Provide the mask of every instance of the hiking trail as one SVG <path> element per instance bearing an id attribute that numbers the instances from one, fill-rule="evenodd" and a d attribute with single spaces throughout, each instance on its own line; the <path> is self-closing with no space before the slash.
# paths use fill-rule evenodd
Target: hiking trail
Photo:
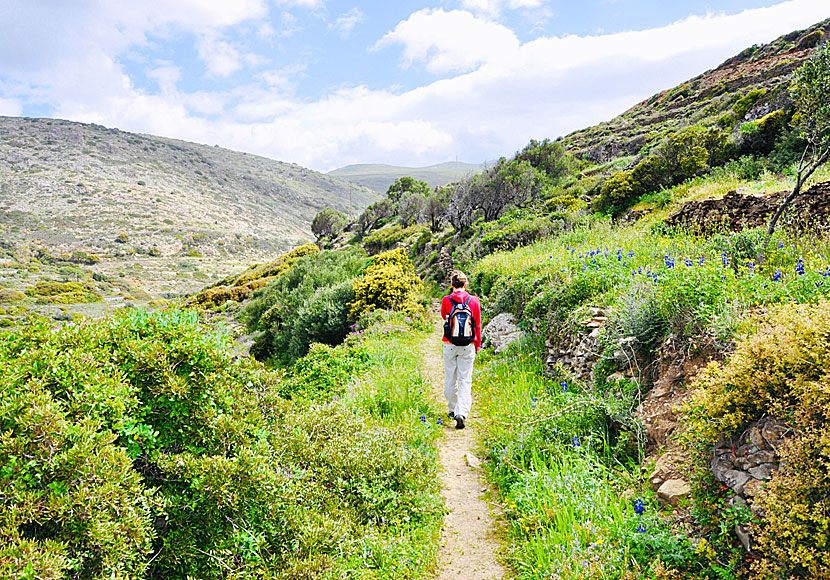
<path id="1" fill-rule="evenodd" d="M 445 424 L 445 432 L 438 444 L 443 489 L 442 493 L 448 512 L 444 517 L 444 523 L 441 535 L 436 578 L 442 579 L 499 580 L 508 577 L 507 570 L 499 561 L 497 555 L 499 544 L 495 536 L 496 525 L 484 496 L 488 488 L 481 478 L 478 460 L 473 454 L 478 417 L 474 400 L 470 418 L 465 429 L 455 430 L 455 422 L 446 417 L 446 400 L 444 394 L 444 371 L 441 344 L 443 327 L 436 323 L 434 331 L 420 343 L 424 371 L 432 386 L 433 398 L 440 403 Z"/>

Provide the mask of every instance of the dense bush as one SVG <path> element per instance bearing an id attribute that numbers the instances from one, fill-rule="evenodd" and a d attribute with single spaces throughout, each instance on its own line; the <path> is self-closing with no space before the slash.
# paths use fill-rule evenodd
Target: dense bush
<path id="1" fill-rule="evenodd" d="M 208 288 L 193 297 L 192 303 L 197 305 L 217 307 L 228 301 L 240 302 L 265 285 L 290 269 L 297 261 L 306 256 L 313 255 L 320 251 L 316 244 L 306 244 L 297 247 L 268 263 L 255 265 L 237 275 L 231 276 Z"/>
<path id="2" fill-rule="evenodd" d="M 423 290 L 422 285 L 405 250 L 401 248 L 374 256 L 372 263 L 360 277 L 355 280 L 353 285 L 354 299 L 349 305 L 350 317 L 355 320 L 365 313 L 378 309 L 397 310 L 419 315 L 423 313 L 424 307 L 418 301 Z"/>
<path id="3" fill-rule="evenodd" d="M 68 282 L 40 281 L 34 286 L 28 287 L 24 290 L 26 294 L 35 298 L 39 303 L 64 304 L 95 302 L 102 300 L 102 296 L 90 285 L 78 282 Z"/>
<path id="4" fill-rule="evenodd" d="M 766 321 L 758 333 L 741 343 L 726 364 L 713 364 L 699 377 L 694 398 L 685 409 L 688 426 L 687 437 L 699 460 L 698 468 L 705 476 L 712 447 L 720 436 L 739 436 L 750 422 L 768 415 L 783 420 L 792 430 L 792 435 L 779 451 L 780 470 L 758 495 L 756 502 L 762 516 L 756 528 L 761 548 L 768 559 L 758 566 L 781 577 L 801 577 L 822 578 L 830 575 L 830 543 L 826 532 L 830 524 L 826 491 L 830 485 L 830 443 L 828 439 L 830 415 L 830 370 L 830 303 L 823 301 L 814 306 L 792 305 L 782 307 Z M 705 495 L 705 490 L 698 490 L 698 495 Z"/>
<path id="5" fill-rule="evenodd" d="M 267 372 L 254 361 L 234 355 L 229 340 L 201 325 L 194 313 L 125 311 L 109 319 L 82 323 L 53 332 L 47 323 L 34 323 L 5 335 L 0 347 L 0 576 L 12 578 L 343 578 L 360 569 L 360 578 L 422 578 L 432 566 L 442 510 L 435 477 L 434 424 L 418 422 L 427 391 L 419 381 L 410 335 L 387 336 L 384 345 L 343 347 L 337 352 L 318 346 L 311 360 L 298 366 L 297 380 L 310 390 L 347 389 L 361 369 L 377 366 L 378 378 L 393 374 L 417 388 L 400 406 L 406 407 L 405 420 L 374 424 L 343 400 L 311 406 L 299 399 L 287 403 L 278 396 L 286 384 L 280 373 Z M 356 383 L 349 397 L 357 397 L 363 383 Z"/>
<path id="6" fill-rule="evenodd" d="M 353 281 L 364 269 L 368 262 L 365 254 L 359 247 L 341 250 L 312 253 L 296 261 L 291 269 L 283 273 L 270 284 L 255 294 L 245 307 L 245 317 L 249 331 L 262 331 L 250 351 L 260 360 L 272 359 L 276 361 L 291 362 L 304 355 L 312 342 L 320 342 L 332 345 L 339 343 L 348 333 L 346 310 L 351 299 Z"/>
<path id="7" fill-rule="evenodd" d="M 668 187 L 679 184 L 688 179 L 702 174 L 714 167 L 721 165 L 734 155 L 725 133 L 721 129 L 692 126 L 681 130 L 669 136 L 649 155 L 636 164 L 632 169 L 625 169 L 615 173 L 607 179 L 593 204 L 594 210 L 618 216 L 639 197 L 663 187 Z"/>

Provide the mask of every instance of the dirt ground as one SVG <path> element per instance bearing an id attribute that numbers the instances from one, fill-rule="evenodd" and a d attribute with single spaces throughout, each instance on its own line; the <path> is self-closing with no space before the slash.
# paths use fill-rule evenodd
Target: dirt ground
<path id="1" fill-rule="evenodd" d="M 465 429 L 456 431 L 454 421 L 446 419 L 445 435 L 439 440 L 439 454 L 443 487 L 442 493 L 448 512 L 444 518 L 439 557 L 439 568 L 436 578 L 443 579 L 463 578 L 473 580 L 502 579 L 512 577 L 498 559 L 499 544 L 495 536 L 496 523 L 486 500 L 488 489 L 482 478 L 477 459 L 474 454 L 476 429 L 478 418 L 474 399 L 472 412 Z M 446 409 L 446 400 L 443 393 L 443 365 L 441 345 L 441 327 L 436 323 L 436 329 L 421 345 L 424 369 L 433 386 L 433 396 L 440 404 L 442 409 Z"/>

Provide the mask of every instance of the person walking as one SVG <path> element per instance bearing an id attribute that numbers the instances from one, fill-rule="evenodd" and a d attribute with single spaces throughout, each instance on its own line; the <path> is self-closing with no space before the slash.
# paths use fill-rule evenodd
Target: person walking
<path id="1" fill-rule="evenodd" d="M 456 421 L 456 429 L 463 429 L 470 413 L 472 402 L 472 376 L 475 357 L 481 346 L 481 318 L 479 298 L 470 294 L 467 290 L 468 279 L 463 272 L 456 270 L 451 273 L 451 293 L 442 299 L 441 316 L 444 321 L 443 354 L 445 370 L 445 395 L 448 406 L 448 416 Z"/>

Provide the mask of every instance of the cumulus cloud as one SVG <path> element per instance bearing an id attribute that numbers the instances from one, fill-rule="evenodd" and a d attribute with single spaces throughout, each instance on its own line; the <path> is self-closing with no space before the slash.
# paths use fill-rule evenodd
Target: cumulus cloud
<path id="1" fill-rule="evenodd" d="M 238 50 L 237 50 L 227 42 L 209 35 L 201 38 L 197 44 L 197 50 L 199 58 L 203 61 L 207 69 L 210 74 L 219 77 L 226 77 L 231 75 L 242 67 L 242 58 Z"/>
<path id="2" fill-rule="evenodd" d="M 231 45 L 221 23 L 246 23 L 274 2 L 243 1 L 235 8 L 203 1 L 195 21 L 182 25 L 176 11 L 194 0 L 174 0 L 172 16 L 154 11 L 161 1 L 112 3 L 143 14 L 144 21 L 121 27 L 94 9 L 98 2 L 78 0 L 71 10 L 54 2 L 63 22 L 19 29 L 0 22 L 0 112 L 18 113 L 26 103 L 50 103 L 55 116 L 233 148 L 325 170 L 352 163 L 371 161 L 420 166 L 457 157 L 473 161 L 509 155 L 533 138 L 555 137 L 614 116 L 637 102 L 711 68 L 746 47 L 827 18 L 826 0 L 795 0 L 730 16 L 718 14 L 689 18 L 658 29 L 607 35 L 552 37 L 521 43 L 510 29 L 487 18 L 484 12 L 423 10 L 414 13 L 379 40 L 373 49 L 399 55 L 402 66 L 421 67 L 441 78 L 406 89 L 355 87 L 330 90 L 315 98 L 294 95 L 294 78 L 304 70 L 267 63 L 245 54 L 245 44 Z M 204 60 L 218 78 L 250 65 L 261 68 L 236 86 L 218 91 L 185 89 L 176 68 L 180 64 L 151 60 L 144 72 L 157 83 L 137 88 L 118 59 L 128 47 L 142 46 L 171 26 L 191 26 L 192 37 L 204 39 Z M 529 0 L 496 2 L 500 9 L 537 7 Z M 293 2 L 308 8 L 322 8 L 322 1 Z M 8 0 L 13 11 L 31 0 Z M 24 58 L 24 64 L 12 63 L 15 53 Z M 260 23 L 246 24 L 254 35 Z M 483 2 L 481 11 L 495 4 Z"/>
<path id="3" fill-rule="evenodd" d="M 515 34 L 507 27 L 475 16 L 468 12 L 457 10 L 450 11 L 425 9 L 414 13 L 374 45 L 375 51 L 390 45 L 401 44 L 403 48 L 401 60 L 404 66 L 410 66 L 417 61 L 424 62 L 427 70 L 434 73 L 463 72 L 471 70 L 486 62 L 507 60 L 519 49 L 519 42 Z"/>

